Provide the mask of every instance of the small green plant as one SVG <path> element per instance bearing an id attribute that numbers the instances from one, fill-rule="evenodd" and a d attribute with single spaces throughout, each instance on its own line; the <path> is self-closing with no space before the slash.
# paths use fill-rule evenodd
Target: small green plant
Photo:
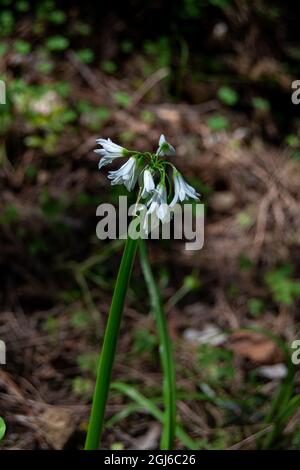
<path id="1" fill-rule="evenodd" d="M 92 50 L 88 48 L 84 49 L 81 49 L 75 52 L 75 54 L 80 62 L 82 62 L 88 64 L 92 63 L 94 59 L 94 54 Z"/>
<path id="2" fill-rule="evenodd" d="M 50 13 L 48 17 L 49 21 L 57 25 L 62 24 L 66 21 L 66 14 L 61 10 L 55 10 L 51 12 Z"/>
<path id="3" fill-rule="evenodd" d="M 253 225 L 254 221 L 252 215 L 247 212 L 244 211 L 237 214 L 237 220 L 241 228 L 245 229 L 245 230 L 249 228 Z"/>
<path id="4" fill-rule="evenodd" d="M 48 317 L 43 324 L 43 329 L 50 335 L 57 335 L 59 331 L 60 324 L 58 319 L 54 317 Z"/>
<path id="5" fill-rule="evenodd" d="M 147 123 L 148 124 L 153 124 L 155 120 L 155 116 L 154 113 L 148 110 L 143 110 L 142 112 L 141 110 L 140 116 L 141 120 Z"/>
<path id="6" fill-rule="evenodd" d="M 179 288 L 169 300 L 166 307 L 170 307 L 175 305 L 188 294 L 191 292 L 199 290 L 201 287 L 201 283 L 199 279 L 195 273 L 192 274 L 184 277 L 182 286 Z"/>
<path id="7" fill-rule="evenodd" d="M 297 134 L 288 134 L 285 139 L 285 142 L 292 152 L 291 153 L 291 158 L 295 160 L 299 160 L 300 158 L 300 140 Z"/>
<path id="8" fill-rule="evenodd" d="M 72 382 L 72 386 L 73 392 L 77 395 L 82 397 L 88 400 L 89 399 L 91 398 L 93 391 L 93 384 L 92 380 L 78 376 L 74 378 Z"/>
<path id="9" fill-rule="evenodd" d="M 242 271 L 251 271 L 253 267 L 253 262 L 246 254 L 242 253 L 239 257 L 239 266 Z"/>
<path id="10" fill-rule="evenodd" d="M 121 44 L 121 51 L 126 54 L 130 54 L 133 50 L 133 46 L 134 47 L 131 41 L 129 40 L 124 40 Z"/>
<path id="11" fill-rule="evenodd" d="M 89 372 L 94 376 L 96 376 L 98 361 L 98 356 L 93 353 L 86 353 L 78 356 L 77 359 L 78 366 L 80 367 L 81 371 L 85 372 Z"/>
<path id="12" fill-rule="evenodd" d="M 235 373 L 233 363 L 233 352 L 220 347 L 216 347 L 211 345 L 203 344 L 198 349 L 198 361 L 201 366 L 204 372 L 204 380 L 213 385 L 219 385 L 225 382 L 229 383 L 234 377 Z"/>
<path id="13" fill-rule="evenodd" d="M 44 188 L 41 192 L 39 196 L 39 203 L 43 213 L 47 217 L 52 217 L 54 218 L 58 216 L 63 213 L 68 203 L 66 194 L 62 193 L 57 197 L 50 195 L 48 190 Z"/>
<path id="14" fill-rule="evenodd" d="M 6 54 L 6 53 L 8 49 L 8 48 L 7 44 L 3 42 L 3 43 L 0 44 L 0 57 Z"/>
<path id="15" fill-rule="evenodd" d="M 136 354 L 151 353 L 156 349 L 157 345 L 157 339 L 156 335 L 152 334 L 149 330 L 145 328 L 146 329 L 140 329 L 136 331 L 134 337 L 133 352 Z"/>
<path id="16" fill-rule="evenodd" d="M 13 13 L 9 10 L 4 10 L 0 12 L 0 36 L 4 37 L 9 35 L 12 34 L 15 23 L 15 19 Z"/>
<path id="17" fill-rule="evenodd" d="M 300 145 L 300 141 L 297 135 L 293 134 L 288 134 L 285 139 L 286 144 L 290 147 L 293 148 L 298 148 Z"/>
<path id="18" fill-rule="evenodd" d="M 258 97 L 253 97 L 251 101 L 253 107 L 259 111 L 266 113 L 270 110 L 270 102 L 266 99 L 262 97 L 256 96 Z"/>
<path id="19" fill-rule="evenodd" d="M 77 310 L 73 312 L 70 319 L 70 322 L 71 326 L 77 329 L 82 330 L 83 330 L 89 327 L 91 323 L 90 315 L 86 311 L 82 310 Z"/>
<path id="20" fill-rule="evenodd" d="M 76 22 L 73 29 L 74 33 L 79 35 L 82 36 L 88 36 L 91 32 L 91 27 L 89 24 L 81 22 Z"/>
<path id="21" fill-rule="evenodd" d="M 10 225 L 18 221 L 19 219 L 19 212 L 17 208 L 14 204 L 8 204 L 3 210 L 1 214 L 0 212 L 0 223 L 7 225 Z"/>
<path id="22" fill-rule="evenodd" d="M 94 131 L 98 130 L 107 122 L 110 117 L 110 112 L 108 108 L 104 106 L 96 107 L 91 106 L 89 102 L 82 100 L 77 104 L 77 109 L 80 114 L 80 122 L 88 128 Z"/>
<path id="23" fill-rule="evenodd" d="M 171 50 L 170 41 L 168 37 L 162 36 L 156 41 L 151 41 L 149 40 L 145 42 L 144 46 L 144 50 L 146 54 L 154 61 L 154 66 L 151 67 L 148 63 L 147 65 L 147 71 L 151 73 L 159 68 L 163 68 L 164 67 L 168 68 L 170 65 L 172 54 Z"/>
<path id="24" fill-rule="evenodd" d="M 281 303 L 287 305 L 292 305 L 295 300 L 300 297 L 300 280 L 296 280 L 292 278 L 293 272 L 293 268 L 291 265 L 287 264 L 266 273 L 265 277 L 265 281 L 272 293 L 273 297 L 276 302 Z"/>
<path id="25" fill-rule="evenodd" d="M 18 2 L 17 0 L 15 7 L 18 12 L 24 13 L 28 11 L 29 11 L 30 5 L 28 1 L 24 0 L 19 0 Z"/>
<path id="26" fill-rule="evenodd" d="M 254 317 L 259 317 L 264 312 L 265 308 L 265 302 L 261 299 L 256 298 L 252 298 L 248 300 L 248 306 L 250 314 Z"/>
<path id="27" fill-rule="evenodd" d="M 61 36 L 54 36 L 47 39 L 46 44 L 47 49 L 50 51 L 63 51 L 68 48 L 69 44 L 69 42 L 68 38 Z"/>
<path id="28" fill-rule="evenodd" d="M 31 48 L 31 44 L 26 41 L 18 39 L 14 42 L 13 47 L 15 52 L 22 55 L 26 55 L 30 52 Z"/>
<path id="29" fill-rule="evenodd" d="M 125 108 L 129 107 L 131 102 L 131 98 L 127 93 L 120 91 L 118 91 L 114 93 L 114 99 L 117 105 L 118 105 Z"/>
<path id="30" fill-rule="evenodd" d="M 287 368 L 287 375 L 282 381 L 273 399 L 265 416 L 264 421 L 265 426 L 268 427 L 268 432 L 257 440 L 257 445 L 259 449 L 272 449 L 275 445 L 275 448 L 284 448 L 284 443 L 287 438 L 284 434 L 286 428 L 291 418 L 297 413 L 300 408 L 300 394 L 294 394 L 295 384 L 296 386 L 295 377 L 298 368 L 290 361 L 290 350 L 287 344 L 279 338 L 264 330 L 263 331 L 268 336 L 274 339 L 282 351 Z"/>
<path id="31" fill-rule="evenodd" d="M 225 116 L 219 115 L 215 114 L 217 115 L 211 116 L 212 117 L 208 118 L 207 123 L 208 126 L 213 132 L 217 132 L 226 130 L 229 128 L 230 124 L 228 120 Z"/>
<path id="32" fill-rule="evenodd" d="M 112 74 L 116 72 L 117 70 L 117 66 L 115 62 L 109 60 L 102 62 L 101 66 L 103 71 L 109 74 Z"/>
<path id="33" fill-rule="evenodd" d="M 226 86 L 222 86 L 218 91 L 218 98 L 226 105 L 230 106 L 234 106 L 238 101 L 239 97 L 236 91 L 230 87 Z"/>

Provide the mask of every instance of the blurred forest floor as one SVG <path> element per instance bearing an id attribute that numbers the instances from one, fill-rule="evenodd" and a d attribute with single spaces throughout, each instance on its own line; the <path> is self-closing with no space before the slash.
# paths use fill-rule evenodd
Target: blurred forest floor
<path id="1" fill-rule="evenodd" d="M 83 445 L 95 376 L 97 358 L 122 249 L 122 240 L 100 242 L 96 237 L 96 207 L 103 202 L 116 202 L 124 190 L 109 185 L 105 171 L 98 172 L 98 158 L 93 152 L 96 138 L 108 137 L 126 147 L 153 151 L 162 132 L 178 151 L 174 162 L 201 194 L 206 207 L 204 250 L 188 252 L 180 241 L 150 241 L 151 260 L 164 299 L 175 352 L 178 395 L 178 417 L 198 449 L 300 448 L 299 407 L 284 415 L 289 400 L 299 395 L 299 371 L 292 369 L 289 356 L 293 339 L 299 338 L 300 258 L 300 140 L 298 107 L 291 103 L 291 82 L 300 77 L 300 53 L 297 5 L 272 1 L 219 1 L 131 2 L 123 6 L 104 4 L 92 7 L 69 1 L 64 9 L 50 0 L 36 2 L 0 0 L 0 75 L 7 87 L 7 105 L 0 105 L 0 310 L 0 337 L 7 345 L 7 365 L 0 368 L 0 415 L 6 419 L 8 431 L 1 447 L 9 449 L 79 449 Z M 113 380 L 132 386 L 158 407 L 161 402 L 161 381 L 156 332 L 139 263 L 137 258 L 124 314 Z M 103 447 L 115 449 L 158 448 L 160 428 L 150 410 L 123 394 L 116 384 L 109 401 Z M 282 394 L 278 404 L 274 400 L 279 390 Z M 178 439 L 177 448 L 187 447 Z"/>

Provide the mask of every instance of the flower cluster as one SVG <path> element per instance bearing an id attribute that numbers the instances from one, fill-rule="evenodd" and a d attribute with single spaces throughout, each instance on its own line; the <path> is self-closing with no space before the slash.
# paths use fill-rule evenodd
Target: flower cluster
<path id="1" fill-rule="evenodd" d="M 132 191 L 139 181 L 139 198 L 144 199 L 147 207 L 147 215 L 154 215 L 163 222 L 168 221 L 170 210 L 176 203 L 190 199 L 199 200 L 199 195 L 195 189 L 186 182 L 181 174 L 173 164 L 163 157 L 175 155 L 175 149 L 161 134 L 158 147 L 156 153 L 134 151 L 128 150 L 116 144 L 109 139 L 98 139 L 96 142 L 103 148 L 94 151 L 101 156 L 99 163 L 99 169 L 119 158 L 129 157 L 127 161 L 117 170 L 113 171 L 109 171 L 108 176 L 112 185 L 123 184 L 128 191 Z M 172 179 L 168 174 L 168 168 L 172 173 Z"/>

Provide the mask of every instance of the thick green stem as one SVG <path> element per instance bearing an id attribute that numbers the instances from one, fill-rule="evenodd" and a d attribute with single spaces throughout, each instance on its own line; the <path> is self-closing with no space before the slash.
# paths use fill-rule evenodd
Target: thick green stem
<path id="1" fill-rule="evenodd" d="M 145 241 L 141 239 L 139 247 L 140 249 L 141 264 L 144 276 L 148 289 L 152 307 L 156 320 L 160 345 L 159 349 L 164 378 L 163 388 L 164 404 L 164 415 L 163 430 L 161 440 L 161 450 L 172 450 L 176 428 L 176 389 L 174 363 L 172 356 L 172 347 L 170 338 L 168 332 L 168 328 L 159 290 L 153 276 L 146 246 Z"/>
<path id="2" fill-rule="evenodd" d="M 135 256 L 138 240 L 134 240 L 128 237 L 126 242 L 116 282 L 110 310 L 103 343 L 98 369 L 91 413 L 85 446 L 85 450 L 94 450 L 98 448 L 103 428 L 106 403 L 108 395 L 112 370 L 115 354 L 118 336 L 125 299 L 132 268 Z"/>

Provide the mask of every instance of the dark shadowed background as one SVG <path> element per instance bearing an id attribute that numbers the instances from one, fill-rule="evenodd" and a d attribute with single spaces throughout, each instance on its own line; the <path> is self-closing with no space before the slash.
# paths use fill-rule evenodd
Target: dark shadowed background
<path id="1" fill-rule="evenodd" d="M 260 0 L 199 0 L 106 2 L 52 1 L 0 0 L 0 77 L 6 84 L 6 105 L 0 103 L 0 339 L 7 343 L 7 365 L 0 365 L 0 414 L 7 423 L 7 433 L 1 445 L 6 449 L 79 449 L 83 445 L 95 377 L 96 362 L 122 250 L 122 241 L 99 241 L 96 236 L 96 207 L 103 202 L 116 202 L 125 189 L 109 186 L 106 168 L 98 172 L 98 158 L 93 152 L 96 138 L 108 137 L 126 147 L 154 151 L 161 132 L 176 148 L 175 164 L 201 194 L 206 207 L 204 250 L 188 253 L 180 241 L 154 241 L 149 243 L 152 265 L 164 299 L 176 357 L 179 419 L 199 449 L 300 448 L 299 367 L 292 368 L 292 340 L 299 339 L 300 259 L 300 151 L 299 106 L 292 104 L 292 81 L 300 78 L 299 12 L 295 3 Z M 158 356 L 156 329 L 137 257 L 125 310 L 113 379 L 131 386 L 160 407 L 162 379 Z M 110 449 L 158 448 L 160 427 L 148 409 L 113 388 L 109 402 L 103 446 Z M 177 449 L 187 447 L 178 439 Z"/>

